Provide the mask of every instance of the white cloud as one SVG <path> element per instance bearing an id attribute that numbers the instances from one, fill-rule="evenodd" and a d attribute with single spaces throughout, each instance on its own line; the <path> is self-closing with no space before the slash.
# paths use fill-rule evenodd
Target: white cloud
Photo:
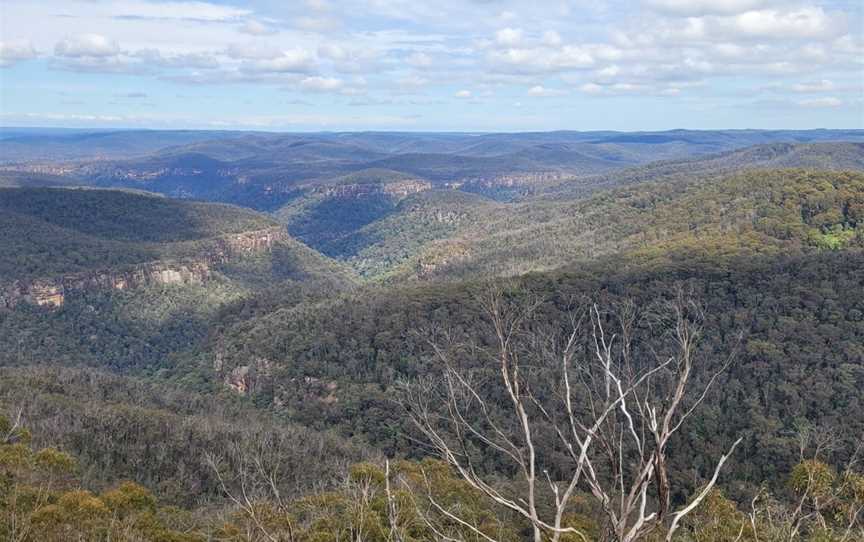
<path id="1" fill-rule="evenodd" d="M 823 97 L 821 98 L 802 100 L 796 103 L 801 106 L 811 108 L 834 108 L 842 106 L 845 102 L 835 97 Z"/>
<path id="2" fill-rule="evenodd" d="M 175 19 L 214 22 L 237 20 L 250 14 L 251 10 L 206 2 L 192 1 L 156 2 L 140 0 L 115 0 L 102 7 L 109 16 L 120 18 L 167 19 Z"/>
<path id="3" fill-rule="evenodd" d="M 307 50 L 297 48 L 283 51 L 279 56 L 267 59 L 258 60 L 246 65 L 245 70 L 255 72 L 290 73 L 306 73 L 314 70 L 317 64 L 315 55 Z"/>
<path id="4" fill-rule="evenodd" d="M 99 34 L 81 34 L 78 35 L 66 37 L 55 45 L 55 55 L 63 57 L 73 58 L 88 57 L 107 57 L 114 56 L 120 53 L 120 48 L 117 42 Z"/>
<path id="5" fill-rule="evenodd" d="M 559 33 L 553 30 L 547 30 L 543 35 L 541 41 L 545 45 L 551 47 L 557 47 L 563 44 L 563 40 Z"/>
<path id="6" fill-rule="evenodd" d="M 582 92 L 587 94 L 598 95 L 603 93 L 604 89 L 605 88 L 595 83 L 587 83 L 580 86 L 579 89 Z"/>
<path id="7" fill-rule="evenodd" d="M 323 43 L 318 48 L 318 54 L 323 57 L 335 60 L 346 60 L 350 55 L 349 51 L 344 47 L 335 43 Z"/>
<path id="8" fill-rule="evenodd" d="M 527 93 L 529 96 L 536 97 L 553 97 L 565 95 L 568 93 L 564 90 L 558 89 L 554 89 L 546 88 L 541 85 L 537 85 L 530 88 Z"/>
<path id="9" fill-rule="evenodd" d="M 582 93 L 595 96 L 614 96 L 631 95 L 654 96 L 663 96 L 672 97 L 680 95 L 682 91 L 682 87 L 696 86 L 693 84 L 670 82 L 665 83 L 651 82 L 621 81 L 623 82 L 608 82 L 599 83 L 595 81 L 583 84 L 577 88 Z"/>
<path id="10" fill-rule="evenodd" d="M 332 8 L 330 4 L 327 0 L 306 0 L 307 7 L 315 11 L 330 11 Z"/>
<path id="11" fill-rule="evenodd" d="M 838 36 L 845 30 L 845 22 L 842 17 L 829 15 L 820 7 L 805 7 L 793 11 L 767 10 L 751 11 L 737 15 L 734 19 L 734 29 L 743 34 L 760 37 L 793 39 L 814 38 Z"/>
<path id="12" fill-rule="evenodd" d="M 277 30 L 257 20 L 249 19 L 237 29 L 242 33 L 257 36 L 270 35 L 276 33 Z"/>
<path id="13" fill-rule="evenodd" d="M 38 54 L 33 45 L 29 41 L 23 40 L 0 42 L 0 67 L 11 66 L 17 62 L 36 58 Z"/>
<path id="14" fill-rule="evenodd" d="M 620 75 L 622 71 L 620 67 L 616 65 L 611 65 L 603 68 L 595 72 L 595 76 L 599 79 L 604 80 L 610 80 L 615 78 Z"/>
<path id="15" fill-rule="evenodd" d="M 823 92 L 832 90 L 836 87 L 833 82 L 824 78 L 823 80 L 806 82 L 793 85 L 791 89 L 795 92 L 804 93 L 810 93 Z"/>
<path id="16" fill-rule="evenodd" d="M 512 47 L 517 46 L 522 42 L 523 36 L 523 31 L 520 29 L 514 29 L 509 27 L 497 31 L 495 34 L 495 41 L 499 46 Z"/>
<path id="17" fill-rule="evenodd" d="M 264 45 L 257 43 L 235 43 L 230 45 L 225 49 L 224 54 L 233 59 L 253 60 L 272 59 L 279 57 L 282 53 L 279 48 L 271 45 Z"/>
<path id="18" fill-rule="evenodd" d="M 305 90 L 315 92 L 333 92 L 341 90 L 345 82 L 337 78 L 315 76 L 304 78 L 299 85 Z"/>
<path id="19" fill-rule="evenodd" d="M 455 92 L 454 97 L 461 99 L 468 99 L 472 98 L 473 94 L 470 90 L 460 90 L 460 91 Z"/>
<path id="20" fill-rule="evenodd" d="M 343 73 L 366 73 L 374 70 L 379 59 L 379 55 L 378 51 L 368 48 L 362 47 L 348 47 L 337 43 L 330 42 L 319 45 L 318 50 L 318 55 L 323 58 L 332 61 L 332 67 L 337 71 Z"/>
<path id="21" fill-rule="evenodd" d="M 669 14 L 684 16 L 723 15 L 736 14 L 764 7 L 772 2 L 768 0 L 648 0 L 647 4 L 658 11 Z"/>
<path id="22" fill-rule="evenodd" d="M 409 89 L 413 89 L 421 87 L 428 85 L 431 81 L 428 79 L 415 74 L 413 74 L 401 78 L 397 80 L 398 86 Z"/>
<path id="23" fill-rule="evenodd" d="M 292 19 L 291 22 L 296 28 L 311 32 L 318 32 L 323 33 L 334 30 L 339 27 L 340 21 L 334 17 L 326 16 L 316 16 L 312 17 L 308 16 L 300 16 Z"/>
<path id="24" fill-rule="evenodd" d="M 502 51 L 498 50 L 490 52 L 488 59 L 502 71 L 512 73 L 522 73 L 526 74 L 573 70 L 587 68 L 595 65 L 596 61 L 588 47 L 568 45 L 557 49 L 543 47 L 529 48 L 510 48 Z"/>
<path id="25" fill-rule="evenodd" d="M 157 50 L 142 50 L 129 54 L 131 58 L 139 60 L 151 67 L 178 68 L 189 69 L 187 68 L 210 69 L 214 69 L 219 67 L 220 63 L 214 54 L 208 53 L 188 53 L 172 54 L 166 55 Z"/>
<path id="26" fill-rule="evenodd" d="M 411 66 L 420 68 L 432 66 L 433 62 L 432 57 L 426 53 L 420 52 L 416 52 L 406 57 L 406 63 Z"/>
<path id="27" fill-rule="evenodd" d="M 4 38 L 10 37 L 9 29 L 26 29 L 27 42 L 0 43 L 0 67 L 38 56 L 47 60 L 27 67 L 42 70 L 44 64 L 69 71 L 137 74 L 165 81 L 204 84 L 253 83 L 277 88 L 341 94 L 367 93 L 366 103 L 383 103 L 394 96 L 420 93 L 431 103 L 448 103 L 455 90 L 468 100 L 479 99 L 504 106 L 519 98 L 528 106 L 529 98 L 556 95 L 564 86 L 572 94 L 675 96 L 700 83 L 704 90 L 689 97 L 688 104 L 716 95 L 718 101 L 733 101 L 744 84 L 758 90 L 773 82 L 772 96 L 790 108 L 800 108 L 799 100 L 829 95 L 849 106 L 861 104 L 853 95 L 851 79 L 864 67 L 864 35 L 859 31 L 863 13 L 850 8 L 851 0 L 632 0 L 623 4 L 588 0 L 560 0 L 533 6 L 511 0 L 446 0 L 434 5 L 402 0 L 301 0 L 294 2 L 219 0 L 191 2 L 172 0 L 3 0 Z M 56 72 L 51 83 L 89 84 L 87 79 Z M 369 84 L 355 85 L 353 75 L 366 76 Z M 495 97 L 483 97 L 486 88 L 495 90 Z M 643 9 L 628 9 L 639 2 Z"/>

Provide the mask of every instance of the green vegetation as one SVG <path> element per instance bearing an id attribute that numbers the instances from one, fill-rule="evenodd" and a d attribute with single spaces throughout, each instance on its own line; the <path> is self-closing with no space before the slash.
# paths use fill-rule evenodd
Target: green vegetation
<path id="1" fill-rule="evenodd" d="M 239 233 L 272 227 L 275 222 L 258 213 L 238 207 L 216 204 L 178 201 L 146 193 L 114 190 L 70 190 L 21 189 L 0 191 L 0 208 L 5 212 L 16 212 L 77 233 L 109 240 L 141 242 L 174 242 L 195 240 L 233 233 Z"/>
<path id="2" fill-rule="evenodd" d="M 674 262 L 701 253 L 709 260 L 724 255 L 802 252 L 818 247 L 830 246 L 830 240 L 840 238 L 847 247 L 864 247 L 864 232 L 859 227 L 864 190 L 864 175 L 850 172 L 817 172 L 801 170 L 757 170 L 703 182 L 696 179 L 684 186 L 677 183 L 652 183 L 605 192 L 583 201 L 559 203 L 548 202 L 524 203 L 512 209 L 506 207 L 453 237 L 466 255 L 434 267 L 432 273 L 439 277 L 468 277 L 495 274 L 516 275 L 532 271 L 547 270 L 616 253 L 632 254 L 639 265 Z M 398 273 L 409 277 L 416 272 L 416 265 L 405 265 Z"/>
<path id="3" fill-rule="evenodd" d="M 536 358 L 560 359 L 541 339 L 566 337 L 576 306 L 655 308 L 684 290 L 704 308 L 704 332 L 693 352 L 702 362 L 691 376 L 696 388 L 714 382 L 686 427 L 669 441 L 670 502 L 679 508 L 697 496 L 731 441 L 742 439 L 715 487 L 671 539 L 675 542 L 850 542 L 861 533 L 864 497 L 857 444 L 864 433 L 864 173 L 828 170 L 837 164 L 856 169 L 857 144 L 769 146 L 711 158 L 704 164 L 665 163 L 626 173 L 613 190 L 573 189 L 567 197 L 528 197 L 509 203 L 439 186 L 443 177 L 494 161 L 495 140 L 470 142 L 477 155 L 447 163 L 440 155 L 389 154 L 406 142 L 383 135 L 367 148 L 346 134 L 344 142 L 291 140 L 249 134 L 240 146 L 207 142 L 158 157 L 178 166 L 169 182 L 178 183 L 199 166 L 226 174 L 227 160 L 248 160 L 269 171 L 260 149 L 284 149 L 302 162 L 340 156 L 301 188 L 273 192 L 292 200 L 272 217 L 234 206 L 177 200 L 131 191 L 45 188 L 0 189 L 0 295 L 30 281 L 91 273 L 118 276 L 148 262 L 170 267 L 206 261 L 208 271 L 193 280 L 162 280 L 65 286 L 62 306 L 41 306 L 26 299 L 0 306 L 0 414 L 0 513 L 0 538 L 21 541 L 328 541 L 527 540 L 533 527 L 520 513 L 489 501 L 487 493 L 433 455 L 400 395 L 409 383 L 432 387 L 442 382 L 446 357 L 436 350 L 445 336 L 489 400 L 489 409 L 466 409 L 468 422 L 492 420 L 508 435 L 518 427 L 505 417 L 508 397 L 490 386 L 501 371 L 485 357 L 500 338 L 477 299 L 494 287 L 511 303 L 534 307 L 514 350 L 528 365 L 530 392 L 540 406 L 561 396 L 560 386 Z M 590 145 L 540 142 L 527 148 L 503 141 L 510 154 L 527 161 L 638 160 L 637 150 L 623 151 L 610 141 Z M 580 529 L 543 542 L 608 541 L 609 524 L 588 485 L 579 485 L 562 525 Z M 668 345 L 673 329 L 646 310 L 629 328 L 639 371 L 658 359 L 678 359 Z M 506 496 L 524 493 L 523 477 L 486 442 L 468 437 L 471 465 Z M 574 458 L 552 430 L 562 412 L 549 412 L 536 431 L 543 482 L 564 480 Z M 612 312 L 599 314 L 570 343 L 576 361 L 595 354 L 591 323 L 613 323 Z M 429 172 L 433 189 L 385 190 L 416 177 L 409 172 Z M 230 183 L 257 199 L 259 181 L 250 165 L 248 183 Z M 556 505 L 547 487 L 537 498 L 543 515 Z M 667 521 L 638 542 L 661 542 Z M 773 167 L 808 165 L 811 169 L 738 169 L 757 163 Z M 245 234 L 266 229 L 276 233 L 271 243 Z M 428 414 L 447 414 L 448 403 L 432 402 Z M 627 450 L 621 460 L 637 465 L 636 450 Z M 302 241 L 283 235 L 280 220 Z M 413 157 L 418 161 L 409 168 L 393 165 Z M 598 475 L 606 481 L 616 475 L 612 467 Z M 442 149 L 455 142 L 442 136 Z"/>
<path id="4" fill-rule="evenodd" d="M 0 261 L 0 278 L 6 280 L 36 278 L 130 265 L 166 259 L 200 258 L 212 245 L 209 240 L 225 235 L 276 227 L 277 223 L 260 214 L 232 206 L 177 201 L 157 196 L 121 191 L 77 189 L 0 189 L 0 236 L 4 256 Z"/>
<path id="5" fill-rule="evenodd" d="M 665 295 L 681 282 L 700 294 L 709 315 L 703 349 L 712 360 L 734 351 L 739 331 L 746 334 L 735 361 L 708 399 L 699 423 L 676 445 L 675 459 L 686 473 L 698 468 L 693 458 L 708 457 L 736 436 L 745 435 L 742 454 L 727 469 L 736 486 L 733 494 L 737 499 L 753 490 L 746 480 L 776 480 L 794 464 L 794 445 L 789 434 L 796 419 L 806 419 L 818 424 L 842 425 L 852 438 L 864 431 L 860 390 L 864 385 L 864 373 L 860 366 L 864 336 L 864 255 L 860 252 L 832 252 L 802 256 L 740 257 L 719 262 L 703 258 L 651 269 L 639 268 L 637 260 L 609 259 L 565 273 L 538 274 L 518 280 L 516 290 L 521 295 L 537 294 L 544 300 L 543 315 L 555 323 L 567 321 L 562 312 L 573 300 L 600 295 L 609 301 L 633 297 L 640 305 Z M 388 453 L 419 453 L 405 437 L 412 431 L 391 404 L 393 383 L 403 378 L 432 378 L 440 369 L 429 351 L 428 334 L 441 329 L 469 343 L 491 344 L 490 330 L 479 325 L 479 310 L 470 300 L 478 285 L 429 284 L 374 291 L 362 290 L 334 303 L 268 311 L 228 326 L 210 346 L 209 360 L 219 352 L 227 368 L 244 364 L 250 358 L 270 360 L 270 372 L 260 381 L 256 399 L 287 418 L 318 428 L 338 427 L 345 436 L 362 435 Z M 323 387 L 301 384 L 308 378 L 335 383 L 337 403 L 326 399 L 330 392 Z"/>
<path id="6" fill-rule="evenodd" d="M 500 206 L 480 196 L 452 190 L 433 190 L 415 194 L 404 199 L 386 216 L 350 233 L 328 247 L 334 257 L 344 260 L 362 276 L 380 278 L 421 252 L 431 243 L 452 237 L 462 230 L 480 223 Z"/>
<path id="7" fill-rule="evenodd" d="M 299 200 L 278 213 L 292 231 L 320 250 L 351 265 L 361 276 L 397 281 L 419 277 L 449 280 L 494 275 L 513 275 L 553 269 L 618 253 L 631 253 L 639 265 L 666 264 L 699 254 L 710 260 L 720 255 L 765 254 L 864 246 L 864 234 L 859 227 L 864 190 L 864 175 L 859 173 L 799 170 L 756 170 L 719 177 L 691 177 L 687 179 L 646 183 L 600 193 L 586 199 L 557 201 L 538 199 L 513 204 L 495 203 L 483 197 L 452 190 L 435 190 L 414 194 L 396 204 L 378 196 L 357 200 L 315 198 Z"/>

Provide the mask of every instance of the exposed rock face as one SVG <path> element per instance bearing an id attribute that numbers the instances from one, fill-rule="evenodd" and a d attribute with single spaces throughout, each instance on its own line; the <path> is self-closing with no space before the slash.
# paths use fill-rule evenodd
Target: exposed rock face
<path id="1" fill-rule="evenodd" d="M 209 279 L 214 264 L 225 263 L 233 259 L 270 250 L 274 244 L 287 239 L 287 234 L 281 226 L 268 229 L 214 238 L 199 256 L 181 261 L 158 261 L 139 264 L 119 269 L 106 269 L 27 281 L 18 280 L 8 284 L 0 283 L 0 306 L 13 307 L 21 302 L 56 308 L 64 304 L 65 298 L 70 292 L 93 290 L 122 290 L 154 285 L 199 284 Z"/>
<path id="2" fill-rule="evenodd" d="M 316 188 L 313 192 L 329 197 L 342 199 L 370 197 L 380 195 L 388 196 L 398 200 L 413 194 L 432 189 L 432 184 L 426 181 L 411 179 L 383 183 L 369 183 L 345 184 Z"/>
<path id="3" fill-rule="evenodd" d="M 234 366 L 230 371 L 226 371 L 224 367 L 224 360 L 221 353 L 218 353 L 214 365 L 217 375 L 221 376 L 226 386 L 239 394 L 244 395 L 258 391 L 262 383 L 270 379 L 272 372 L 272 362 L 267 359 L 258 357 L 254 358 L 247 364 Z"/>
<path id="4" fill-rule="evenodd" d="M 225 381 L 226 384 L 229 388 L 242 395 L 247 394 L 252 386 L 250 380 L 250 367 L 245 365 L 236 367 L 226 376 Z"/>
<path id="5" fill-rule="evenodd" d="M 509 174 L 484 177 L 463 178 L 458 186 L 467 186 L 486 189 L 524 187 L 528 187 L 546 182 L 557 181 L 573 177 L 573 173 L 569 172 L 553 171 L 540 171 L 529 173 Z"/>

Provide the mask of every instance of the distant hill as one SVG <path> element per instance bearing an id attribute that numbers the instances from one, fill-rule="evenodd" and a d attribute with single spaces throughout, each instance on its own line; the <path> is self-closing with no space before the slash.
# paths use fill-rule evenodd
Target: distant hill
<path id="1" fill-rule="evenodd" d="M 291 234 L 323 253 L 333 256 L 339 254 L 339 249 L 331 246 L 339 243 L 344 236 L 349 235 L 368 224 L 383 218 L 394 211 L 401 200 L 409 195 L 431 189 L 433 185 L 424 179 L 402 172 L 379 168 L 369 168 L 331 179 L 325 183 L 308 188 L 303 195 L 272 213 L 276 218 L 286 225 Z"/>
<path id="2" fill-rule="evenodd" d="M 23 302 L 58 307 L 77 296 L 168 286 L 201 286 L 206 293 L 211 283 L 226 287 L 236 295 L 286 281 L 305 282 L 327 282 L 337 286 L 351 283 L 350 275 L 337 264 L 291 238 L 277 222 L 266 216 L 247 209 L 221 204 L 184 202 L 153 195 L 113 190 L 73 189 L 0 189 L 0 306 L 15 307 Z"/>
<path id="3" fill-rule="evenodd" d="M 632 234 L 655 228 L 658 242 L 678 234 L 694 212 L 701 222 L 699 233 L 708 242 L 707 229 L 720 236 L 724 221 L 734 221 L 734 227 L 756 235 L 753 224 L 737 210 L 740 206 L 752 212 L 764 212 L 776 203 L 759 199 L 767 196 L 756 190 L 759 186 L 784 187 L 807 201 L 809 183 L 827 184 L 846 201 L 861 197 L 860 174 L 834 171 L 842 169 L 864 171 L 864 144 L 816 144 L 759 146 L 693 161 L 661 163 L 611 176 L 590 190 L 579 184 L 561 184 L 542 194 L 514 203 L 503 203 L 452 189 L 423 191 L 404 199 L 385 197 L 382 192 L 367 192 L 365 197 L 325 197 L 323 192 L 301 198 L 275 214 L 293 234 L 332 257 L 343 260 L 364 276 L 377 278 L 420 277 L 454 278 L 490 274 L 518 274 L 540 269 L 551 269 L 565 264 L 639 246 Z M 701 209 L 707 202 L 728 202 L 724 217 Z M 752 169 L 761 166 L 808 166 L 812 169 Z M 778 239 L 771 237 L 751 242 L 777 248 Z M 813 244 L 799 235 L 795 246 Z"/>
<path id="4" fill-rule="evenodd" d="M 75 186 L 78 181 L 65 176 L 47 173 L 11 170 L 6 170 L 0 169 L 0 188 L 29 187 L 54 187 Z"/>
<path id="5" fill-rule="evenodd" d="M 42 163 L 50 161 L 112 159 L 146 155 L 171 146 L 186 145 L 201 141 L 233 137 L 237 137 L 241 132 L 180 130 L 176 131 L 164 130 L 87 131 L 79 130 L 20 130 L 0 129 L 0 137 L 2 141 L 0 148 L 0 163 L 37 161 Z"/>
<path id="6" fill-rule="evenodd" d="M 73 365 L 93 365 L 126 372 L 151 371 L 166 366 L 169 353 L 191 348 L 205 337 L 212 320 L 226 307 L 258 295 L 285 303 L 296 303 L 322 290 L 334 295 L 353 286 L 353 275 L 346 268 L 291 238 L 274 219 L 254 211 L 228 205 L 174 200 L 155 195 L 114 190 L 48 189 L 0 189 L 0 340 L 0 347 L 13 352 L 12 341 L 38 354 L 42 359 Z"/>
<path id="7" fill-rule="evenodd" d="M 561 132 L 500 134 L 492 133 L 412 133 L 382 132 L 285 134 L 269 133 L 150 131 L 12 134 L 5 139 L 0 160 L 18 172 L 68 178 L 72 184 L 143 189 L 177 197 L 232 203 L 271 212 L 306 194 L 308 189 L 356 172 L 371 169 L 385 169 L 425 179 L 436 188 L 455 188 L 503 201 L 529 197 L 561 183 L 590 189 L 614 185 L 610 177 L 624 170 L 659 161 L 688 159 L 764 144 L 793 144 L 864 140 L 864 130 L 763 131 L 753 130 L 709 131 L 675 130 L 664 132 Z M 785 167 L 797 164 L 763 163 L 760 167 Z M 649 173 L 626 172 L 632 178 Z"/>
<path id="8" fill-rule="evenodd" d="M 816 143 L 778 143 L 762 144 L 709 156 L 669 161 L 660 161 L 632 168 L 623 169 L 614 173 L 587 179 L 578 179 L 550 186 L 538 191 L 537 196 L 555 198 L 577 198 L 602 189 L 660 180 L 678 181 L 684 183 L 691 182 L 695 178 L 723 175 L 746 169 L 793 168 L 844 171 L 864 171 L 864 143 L 842 142 L 820 142 Z"/>
<path id="9" fill-rule="evenodd" d="M 503 205 L 478 195 L 452 190 L 431 190 L 417 193 L 402 200 L 385 216 L 345 235 L 327 246 L 328 253 L 352 266 L 361 276 L 383 278 L 392 270 L 422 252 L 434 242 L 451 237 L 485 220 Z"/>
<path id="10" fill-rule="evenodd" d="M 83 189 L 0 189 L 0 236 L 4 257 L 0 262 L 0 277 L 6 279 L 49 276 L 60 273 L 72 273 L 114 266 L 142 263 L 165 258 L 178 259 L 195 256 L 207 240 L 220 236 L 274 228 L 276 223 L 264 216 L 246 209 L 218 204 L 186 203 L 158 196 L 126 192 Z"/>
<path id="11" fill-rule="evenodd" d="M 691 254 L 750 254 L 829 249 L 844 246 L 864 246 L 864 173 L 794 170 L 753 170 L 693 182 L 684 186 L 672 181 L 646 183 L 600 193 L 593 197 L 572 202 L 534 201 L 502 208 L 422 254 L 403 266 L 402 273 L 408 276 L 452 278 L 459 276 L 514 275 L 557 267 L 614 253 L 632 252 L 642 266 L 657 258 L 666 261 L 678 252 Z"/>
<path id="12" fill-rule="evenodd" d="M 287 483 L 278 490 L 307 511 L 309 505 L 351 511 L 354 497 L 322 492 L 339 484 L 348 496 L 376 471 L 361 465 L 346 479 L 344 467 L 353 460 L 427 457 L 403 411 L 394 402 L 406 380 L 429 385 L 442 377 L 442 362 L 429 341 L 446 335 L 469 369 L 485 362 L 499 332 L 484 316 L 476 295 L 500 288 L 504 305 L 530 303 L 534 309 L 517 352 L 538 352 L 532 372 L 548 361 L 559 371 L 558 339 L 570 336 L 571 309 L 599 303 L 598 321 L 613 321 L 615 308 L 640 306 L 637 364 L 669 354 L 665 302 L 691 293 L 705 310 L 692 379 L 698 391 L 722 365 L 716 384 L 667 456 L 683 504 L 730 442 L 743 438 L 739 451 L 723 468 L 723 492 L 745 509 L 762 488 L 781 498 L 789 488 L 785 476 L 800 459 L 793 432 L 803 422 L 843 429 L 852 439 L 864 431 L 861 390 L 864 386 L 864 144 L 861 131 L 677 131 L 644 133 L 574 132 L 511 134 L 403 134 L 399 133 L 245 134 L 169 145 L 143 155 L 0 165 L 0 196 L 0 409 L 23 408 L 36 445 L 56 445 L 80 458 L 80 483 L 63 477 L 61 484 L 100 492 L 129 477 L 172 503 L 198 507 L 191 514 L 217 514 L 221 530 L 233 510 L 221 485 L 271 484 L 243 476 L 271 461 Z M 574 377 L 595 348 L 588 320 L 575 339 Z M 509 472 L 479 445 L 476 467 L 505 478 Z M 572 463 L 565 449 L 552 448 L 541 461 L 557 470 Z M 69 138 L 90 134 L 51 132 L 2 137 Z M 489 401 L 488 420 L 498 420 L 505 402 Z M 531 393 L 557 394 L 557 387 L 540 380 Z M 464 413 L 484 417 L 469 393 Z M 473 383 L 487 386 L 485 371 L 470 372 Z M 192 516 L 173 511 L 179 529 Z M 533 419 L 556 421 L 532 408 Z"/>

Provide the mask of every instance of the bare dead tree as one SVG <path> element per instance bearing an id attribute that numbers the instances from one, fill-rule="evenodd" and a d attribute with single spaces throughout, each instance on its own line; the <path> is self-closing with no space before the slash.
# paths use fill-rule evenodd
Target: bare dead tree
<path id="1" fill-rule="evenodd" d="M 22 422 L 23 408 L 18 408 L 14 421 L 11 421 L 8 428 L 0 435 L 0 444 L 13 444 L 20 440 L 22 433 Z"/>
<path id="2" fill-rule="evenodd" d="M 737 439 L 716 463 L 705 484 L 683 505 L 675 506 L 667 457 L 671 440 L 692 417 L 714 383 L 731 362 L 731 355 L 698 383 L 693 374 L 700 361 L 697 346 L 703 332 L 704 312 L 681 288 L 672 299 L 647 312 L 628 301 L 604 312 L 597 303 L 569 312 L 566 331 L 543 331 L 539 299 L 512 303 L 500 289 L 491 289 L 478 298 L 494 339 L 492 348 L 458 341 L 443 331 L 429 341 L 444 374 L 439 380 L 403 383 L 401 402 L 428 447 L 449 464 L 463 480 L 493 502 L 524 518 L 531 526 L 534 541 L 549 540 L 556 542 L 566 533 L 584 534 L 566 523 L 568 515 L 574 513 L 576 496 L 588 493 L 605 517 L 607 537 L 618 542 L 635 542 L 660 529 L 669 542 L 685 516 L 694 510 L 715 486 L 721 470 L 742 439 Z M 479 462 L 492 458 L 506 466 L 518 481 L 518 490 L 505 489 Z M 665 348 L 652 349 L 636 339 L 641 327 L 663 335 Z M 442 508 L 438 511 L 490 541 L 490 537 L 453 512 Z M 560 450 L 569 458 L 565 467 L 553 468 L 549 457 Z"/>

